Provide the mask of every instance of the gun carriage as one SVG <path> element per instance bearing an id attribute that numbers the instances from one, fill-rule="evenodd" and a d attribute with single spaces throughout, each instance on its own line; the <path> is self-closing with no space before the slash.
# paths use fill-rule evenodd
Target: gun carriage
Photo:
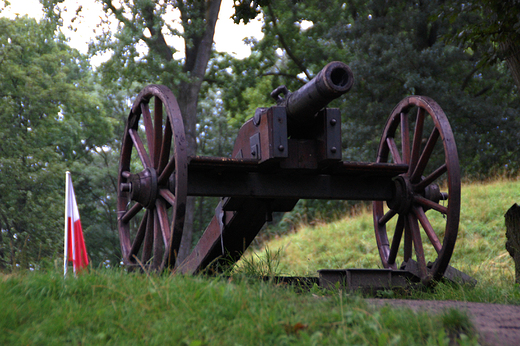
<path id="1" fill-rule="evenodd" d="M 176 99 L 166 86 L 149 85 L 140 92 L 132 106 L 123 138 L 118 179 L 118 225 L 124 264 L 128 266 L 144 265 L 158 271 L 171 266 L 181 273 L 194 274 L 209 267 L 215 269 L 236 262 L 274 212 L 291 211 L 299 199 L 328 199 L 372 201 L 375 237 L 383 268 L 398 269 L 398 262 L 404 263 L 415 257 L 420 280 L 427 285 L 443 277 L 453 252 L 458 230 L 460 207 L 460 172 L 455 141 L 448 121 L 440 106 L 430 98 L 422 96 L 408 96 L 395 107 L 387 120 L 374 163 L 342 161 L 341 117 L 339 109 L 326 107 L 331 101 L 349 91 L 354 81 L 350 68 L 342 62 L 331 62 L 316 77 L 293 94 L 282 85 L 270 95 L 278 102 L 275 106 L 257 109 L 253 117 L 244 123 L 238 134 L 231 157 L 187 156 L 186 140 L 181 114 Z M 176 259 L 182 238 L 187 196 L 208 196 L 221 197 L 214 216 L 191 254 L 180 264 Z"/>

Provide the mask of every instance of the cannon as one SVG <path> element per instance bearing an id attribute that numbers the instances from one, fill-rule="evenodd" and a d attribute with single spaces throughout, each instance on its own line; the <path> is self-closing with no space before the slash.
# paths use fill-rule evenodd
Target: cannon
<path id="1" fill-rule="evenodd" d="M 186 139 L 181 115 L 176 99 L 166 86 L 148 85 L 138 95 L 131 109 L 123 137 L 118 177 L 118 228 L 124 265 L 129 267 L 142 266 L 159 271 L 169 267 L 183 274 L 193 274 L 208 269 L 218 270 L 238 260 L 273 213 L 291 211 L 299 199 L 327 199 L 372 201 L 375 238 L 383 267 L 397 271 L 399 263 L 414 262 L 422 283 L 429 284 L 442 278 L 449 264 L 457 238 L 460 210 L 460 170 L 454 137 L 445 113 L 437 103 L 425 96 L 408 96 L 396 105 L 386 122 L 374 162 L 342 161 L 341 110 L 327 107 L 330 102 L 349 91 L 354 81 L 351 69 L 343 62 L 331 62 L 309 82 L 292 94 L 283 85 L 271 93 L 277 105 L 257 109 L 253 117 L 244 123 L 238 134 L 231 157 L 187 156 Z M 215 214 L 190 255 L 180 263 L 176 260 L 182 238 L 187 196 L 212 196 L 221 198 L 215 210 Z"/>

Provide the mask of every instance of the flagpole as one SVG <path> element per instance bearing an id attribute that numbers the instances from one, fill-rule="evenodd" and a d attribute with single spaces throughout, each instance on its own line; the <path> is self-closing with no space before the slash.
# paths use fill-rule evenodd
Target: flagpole
<path id="1" fill-rule="evenodd" d="M 70 228 L 72 249 L 72 253 L 73 271 L 75 276 L 76 276 L 78 260 L 77 255 L 78 257 L 77 248 L 75 226 L 75 196 L 73 188 L 72 180 L 69 173 L 69 185 L 70 183 L 69 192 L 69 208 L 71 215 L 71 226 Z"/>
<path id="2" fill-rule="evenodd" d="M 69 201 L 70 195 L 69 191 L 70 181 L 70 172 L 66 171 L 65 194 L 65 218 L 64 224 L 65 222 L 64 229 L 64 275 L 65 277 L 67 273 L 68 259 L 68 243 L 69 241 L 67 228 L 68 230 L 68 220 L 70 205 Z"/>

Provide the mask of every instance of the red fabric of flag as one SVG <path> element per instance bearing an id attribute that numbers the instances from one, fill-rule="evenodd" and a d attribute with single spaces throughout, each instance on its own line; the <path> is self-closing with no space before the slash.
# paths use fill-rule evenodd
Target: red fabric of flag
<path id="1" fill-rule="evenodd" d="M 68 243 L 67 247 L 68 261 L 71 261 L 75 272 L 80 271 L 88 266 L 89 261 L 82 230 L 79 213 L 76 201 L 71 178 L 69 180 L 67 204 L 67 233 L 66 238 Z"/>

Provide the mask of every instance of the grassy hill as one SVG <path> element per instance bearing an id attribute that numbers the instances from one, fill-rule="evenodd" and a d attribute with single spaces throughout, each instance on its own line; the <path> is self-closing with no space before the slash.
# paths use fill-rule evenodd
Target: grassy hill
<path id="1" fill-rule="evenodd" d="M 294 233 L 266 244 L 269 250 L 248 255 L 234 275 L 227 277 L 185 277 L 168 273 L 161 275 L 129 273 L 121 269 L 91 269 L 88 274 L 63 279 L 59 266 L 33 272 L 0 273 L 0 345 L 7 345 L 236 345 L 447 345 L 451 343 L 474 346 L 477 342 L 466 314 L 455 311 L 433 316 L 404 309 L 372 307 L 357 295 L 340 290 L 324 291 L 317 287 L 306 293 L 291 287 L 250 279 L 242 273 L 280 270 L 284 274 L 308 274 L 322 268 L 377 268 L 379 264 L 369 210 L 358 215 L 327 225 L 303 227 Z M 452 299 L 520 304 L 520 290 L 513 283 L 514 265 L 504 249 L 505 233 L 503 215 L 518 197 L 520 190 L 520 181 L 498 181 L 487 184 L 472 184 L 463 186 L 463 202 L 460 234 L 452 264 L 480 281 L 474 289 L 439 284 L 434 291 L 409 293 L 405 298 Z"/>
<path id="2" fill-rule="evenodd" d="M 450 265 L 479 280 L 477 288 L 492 287 L 514 287 L 514 262 L 505 248 L 505 233 L 504 214 L 516 202 L 520 202 L 520 180 L 498 180 L 493 182 L 464 184 L 462 188 L 462 200 L 460 226 L 456 246 Z M 269 258 L 270 268 L 280 274 L 291 275 L 317 275 L 318 269 L 363 268 L 382 268 L 375 239 L 371 209 L 364 209 L 356 215 L 328 224 L 320 224 L 313 226 L 303 226 L 294 233 L 268 241 L 264 244 L 263 248 L 245 257 L 245 261 L 254 262 L 258 267 L 266 263 L 266 253 Z M 495 297 L 497 301 L 504 302 L 508 299 L 500 295 Z M 430 253 L 434 250 L 429 245 L 430 251 L 427 260 L 436 258 Z"/>

